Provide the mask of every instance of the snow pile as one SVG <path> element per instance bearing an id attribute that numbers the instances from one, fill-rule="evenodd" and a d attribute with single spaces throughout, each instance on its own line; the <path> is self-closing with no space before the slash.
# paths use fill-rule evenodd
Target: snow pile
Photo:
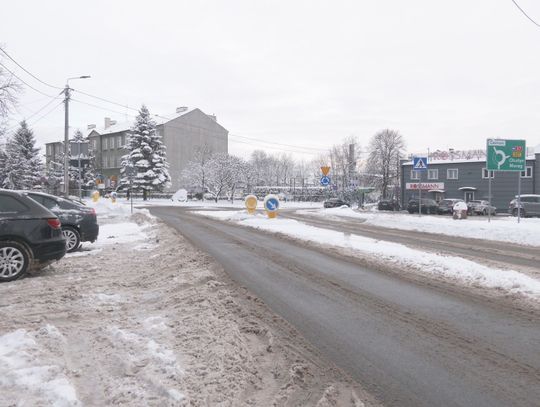
<path id="1" fill-rule="evenodd" d="M 90 200 L 85 201 L 86 206 L 94 208 L 99 219 L 129 218 L 132 214 L 131 209 L 129 202 L 126 203 L 119 200 L 113 203 L 111 199 L 104 198 L 100 198 L 97 202 Z M 133 213 L 140 213 L 144 214 L 149 217 L 152 217 L 147 209 L 140 209 L 134 208 Z"/>
<path id="2" fill-rule="evenodd" d="M 453 236 L 459 236 L 469 238 L 485 239 L 534 246 L 540 246 L 540 219 L 534 218 L 522 219 L 518 225 L 516 217 L 493 217 L 490 223 L 486 217 L 479 216 L 457 221 L 448 216 L 417 216 L 404 213 L 388 213 L 378 212 L 368 213 L 355 211 L 349 208 L 331 208 L 333 209 L 309 210 L 298 211 L 297 214 L 337 219 L 342 218 L 353 218 L 361 220 L 371 225 L 406 230 L 412 230 L 430 233 L 438 233 Z"/>
<path id="3" fill-rule="evenodd" d="M 25 400 L 39 401 L 39 405 L 70 406 L 77 406 L 81 405 L 78 399 L 74 388 L 63 373 L 63 369 L 59 366 L 48 362 L 44 352 L 37 343 L 36 337 L 40 335 L 55 336 L 60 340 L 64 339 L 54 326 L 48 325 L 34 335 L 23 329 L 17 330 L 0 336 L 0 390 L 1 398 L 9 405 L 26 405 Z"/>
<path id="4" fill-rule="evenodd" d="M 441 276 L 460 281 L 472 286 L 501 289 L 513 294 L 524 294 L 540 302 L 540 281 L 534 279 L 516 271 L 491 268 L 459 257 L 449 256 L 421 251 L 396 243 L 377 240 L 353 234 L 345 234 L 341 232 L 310 226 L 291 219 L 269 219 L 263 215 L 251 216 L 244 212 L 220 211 L 198 211 L 194 213 L 206 216 L 236 222 L 241 225 L 287 235 L 310 242 L 352 250 L 411 269 L 418 273 Z"/>

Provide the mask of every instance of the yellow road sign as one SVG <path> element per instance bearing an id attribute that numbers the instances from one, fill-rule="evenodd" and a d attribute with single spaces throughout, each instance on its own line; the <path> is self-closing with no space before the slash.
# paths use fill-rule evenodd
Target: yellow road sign
<path id="1" fill-rule="evenodd" d="M 249 214 L 251 214 L 255 213 L 257 206 L 257 197 L 254 195 L 247 195 L 245 199 L 245 205 Z"/>
<path id="2" fill-rule="evenodd" d="M 327 176 L 331 168 L 330 166 L 322 166 L 321 169 L 323 175 L 326 176 Z"/>

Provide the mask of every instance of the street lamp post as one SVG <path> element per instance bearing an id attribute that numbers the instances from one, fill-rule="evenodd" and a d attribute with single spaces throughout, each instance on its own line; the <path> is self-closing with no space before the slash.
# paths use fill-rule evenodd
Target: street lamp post
<path id="1" fill-rule="evenodd" d="M 70 155 L 69 142 L 69 104 L 70 94 L 69 81 L 76 79 L 86 79 L 91 77 L 87 75 L 76 77 L 72 77 L 67 79 L 66 84 L 64 90 L 65 119 L 64 130 L 64 194 L 67 198 L 69 194 L 69 159 Z"/>

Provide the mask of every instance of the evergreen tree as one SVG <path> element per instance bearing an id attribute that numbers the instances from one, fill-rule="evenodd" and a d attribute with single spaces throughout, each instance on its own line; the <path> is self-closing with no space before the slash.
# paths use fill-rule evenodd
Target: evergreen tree
<path id="1" fill-rule="evenodd" d="M 170 185 L 170 176 L 168 170 L 168 164 L 166 158 L 166 149 L 156 131 L 156 122 L 152 119 L 147 107 L 143 105 L 140 110 L 127 142 L 127 147 L 128 153 L 122 157 L 122 177 L 120 183 L 123 185 L 129 185 L 130 183 L 126 169 L 130 167 L 134 168 L 133 187 L 137 190 L 148 191 L 161 191 Z"/>
<path id="2" fill-rule="evenodd" d="M 7 176 L 3 183 L 4 187 L 12 189 L 29 189 L 41 183 L 42 169 L 42 164 L 39 155 L 39 149 L 35 147 L 35 139 L 32 130 L 28 128 L 27 123 L 23 120 L 20 124 L 20 126 L 14 135 L 8 142 L 6 146 L 6 156 L 4 164 L 4 168 Z"/>

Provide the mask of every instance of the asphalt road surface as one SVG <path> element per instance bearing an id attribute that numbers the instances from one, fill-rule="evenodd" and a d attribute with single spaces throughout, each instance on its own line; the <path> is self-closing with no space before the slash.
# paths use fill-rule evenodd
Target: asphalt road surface
<path id="1" fill-rule="evenodd" d="M 255 230 L 195 215 L 181 208 L 154 207 L 151 212 L 179 231 L 195 245 L 212 255 L 235 281 L 249 289 L 294 326 L 329 359 L 348 372 L 386 406 L 538 406 L 540 402 L 540 319 L 537 314 L 512 308 L 443 287 L 402 279 L 398 275 L 363 268 L 350 259 L 341 259 L 325 251 L 307 247 L 300 243 Z"/>

